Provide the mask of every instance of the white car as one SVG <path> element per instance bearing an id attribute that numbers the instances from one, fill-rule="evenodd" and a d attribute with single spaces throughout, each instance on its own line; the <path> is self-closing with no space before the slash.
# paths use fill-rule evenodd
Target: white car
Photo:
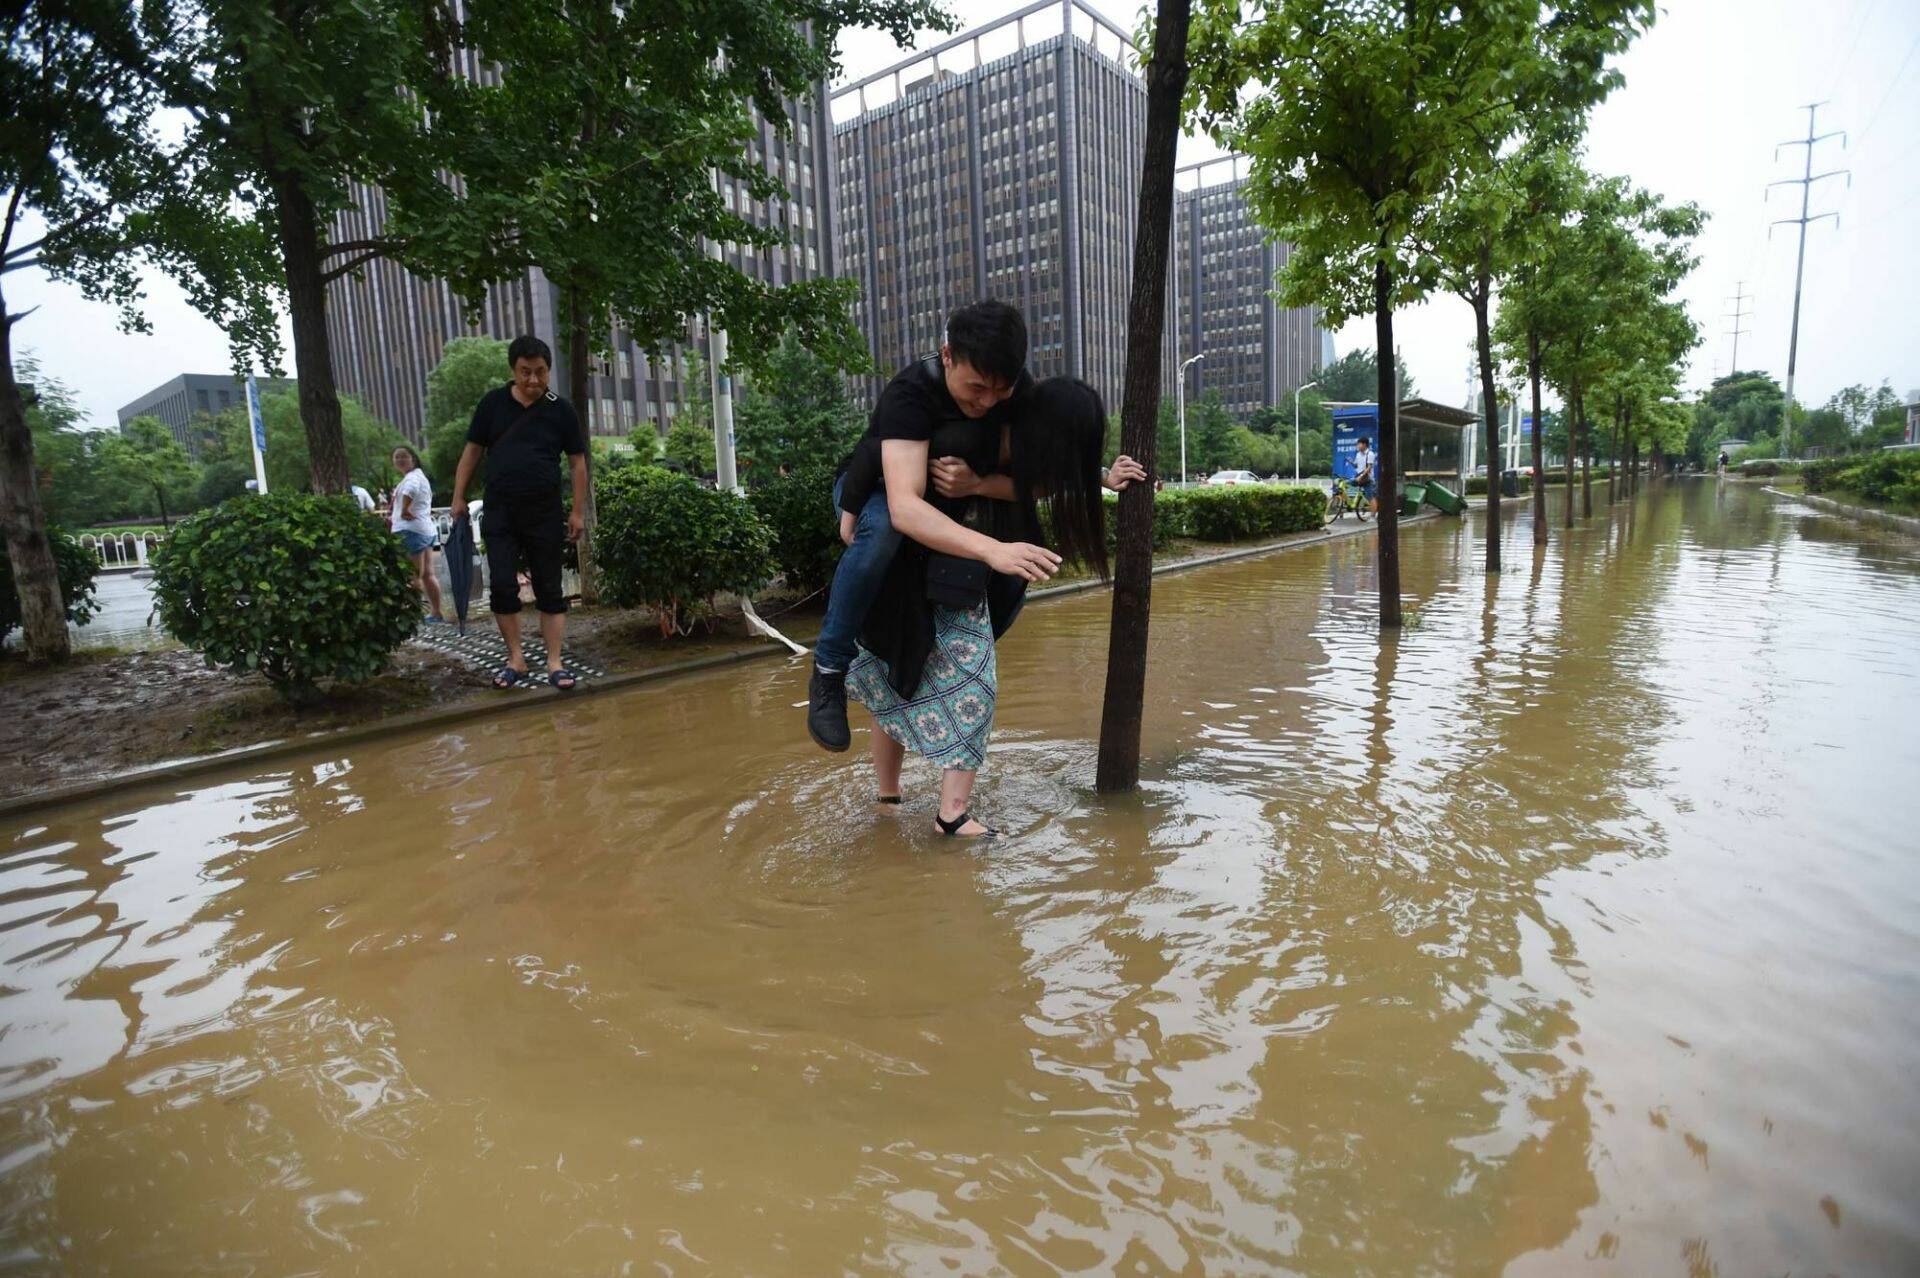
<path id="1" fill-rule="evenodd" d="M 1254 472 L 1247 470 L 1224 470 L 1215 473 L 1205 481 L 1209 486 L 1220 485 L 1255 484 L 1262 482 Z"/>

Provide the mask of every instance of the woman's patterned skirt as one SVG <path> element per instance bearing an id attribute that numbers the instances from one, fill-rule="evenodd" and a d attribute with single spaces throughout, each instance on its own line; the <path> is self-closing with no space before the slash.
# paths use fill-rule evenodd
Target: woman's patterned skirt
<path id="1" fill-rule="evenodd" d="M 878 730 L 946 769 L 977 771 L 985 759 L 996 706 L 997 676 L 994 639 L 985 599 L 968 611 L 939 607 L 935 612 L 933 652 L 929 655 L 920 685 L 911 699 L 902 699 L 889 682 L 885 664 L 861 647 L 846 677 L 849 697 L 872 711 Z"/>

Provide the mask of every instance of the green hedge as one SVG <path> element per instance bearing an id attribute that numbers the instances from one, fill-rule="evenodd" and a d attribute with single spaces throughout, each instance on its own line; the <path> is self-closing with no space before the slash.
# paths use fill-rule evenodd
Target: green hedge
<path id="1" fill-rule="evenodd" d="M 800 591 L 812 591 L 829 584 L 843 547 L 838 534 L 838 514 L 831 501 L 835 467 L 817 463 L 774 478 L 749 492 L 749 503 L 772 534 L 772 567 L 786 578 L 788 585 Z"/>
<path id="2" fill-rule="evenodd" d="M 50 543 L 67 620 L 76 625 L 84 625 L 96 613 L 95 582 L 100 563 L 93 552 L 83 547 L 76 538 L 49 526 L 46 531 Z M 21 620 L 20 604 L 14 582 L 10 557 L 0 547 L 0 643 L 4 641 Z"/>
<path id="3" fill-rule="evenodd" d="M 181 521 L 152 557 L 156 610 L 165 629 L 212 664 L 261 672 L 285 698 L 304 701 L 317 694 L 319 679 L 365 680 L 383 669 L 393 651 L 416 630 L 423 612 L 413 569 L 396 536 L 363 515 L 350 497 L 274 493 L 240 496 Z"/>
<path id="4" fill-rule="evenodd" d="M 773 535 L 745 499 L 706 487 L 694 479 L 651 466 L 604 467 L 596 477 L 597 524 L 593 547 L 604 601 L 615 606 L 651 606 L 660 612 L 662 632 L 678 628 L 683 617 L 712 617 L 713 597 L 722 591 L 746 593 L 772 577 Z"/>
<path id="5" fill-rule="evenodd" d="M 1894 452 L 1882 451 L 1862 455 L 1819 460 L 1804 465 L 1800 474 L 1809 493 L 1839 492 L 1848 493 L 1869 501 L 1920 510 L 1920 449 Z"/>
<path id="6" fill-rule="evenodd" d="M 1213 542 L 1237 541 L 1317 529 L 1323 525 L 1327 496 L 1317 487 L 1261 484 L 1166 490 L 1155 495 L 1154 541 L 1157 546 L 1179 536 Z"/>

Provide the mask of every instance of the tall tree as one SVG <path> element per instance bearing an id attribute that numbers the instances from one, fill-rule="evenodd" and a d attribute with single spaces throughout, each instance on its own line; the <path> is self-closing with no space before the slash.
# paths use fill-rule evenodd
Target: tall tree
<path id="1" fill-rule="evenodd" d="M 150 7 L 105 0 L 31 0 L 9 5 L 0 21 L 6 40 L 0 87 L 6 120 L 0 132 L 0 179 L 4 179 L 4 219 L 0 221 L 0 285 L 12 273 L 37 268 L 121 309 L 123 325 L 144 331 L 138 268 L 155 265 L 179 279 L 195 302 L 221 320 L 239 353 L 271 349 L 275 327 L 270 300 L 257 284 L 266 269 L 262 246 L 231 222 L 220 183 L 207 181 L 203 156 L 163 133 L 156 123 L 161 101 L 149 74 L 154 56 L 180 39 L 176 28 Z M 13 330 L 28 314 L 11 312 L 0 291 L 0 524 L 20 600 L 26 652 L 31 660 L 58 660 L 70 652 L 63 604 L 37 489 L 32 436 L 14 369 Z"/>
<path id="2" fill-rule="evenodd" d="M 1364 402 L 1375 396 L 1379 382 L 1379 372 L 1375 350 L 1368 348 L 1356 348 L 1325 366 L 1319 375 L 1321 399 L 1333 401 Z M 1412 377 L 1403 360 L 1396 351 L 1394 362 L 1396 379 L 1403 399 L 1417 394 Z"/>
<path id="3" fill-rule="evenodd" d="M 127 422 L 120 432 L 100 441 L 99 454 L 101 466 L 121 483 L 151 496 L 164 528 L 170 528 L 169 496 L 179 493 L 195 480 L 195 470 L 187 453 L 162 421 L 150 416 L 142 416 Z"/>
<path id="4" fill-rule="evenodd" d="M 379 184 L 390 201 L 444 207 L 447 149 L 442 134 L 459 119 L 442 87 L 451 79 L 453 6 L 446 0 L 152 0 L 151 8 L 182 36 L 158 60 L 153 72 L 169 100 L 194 121 L 186 145 L 251 215 L 253 235 L 268 242 L 291 323 L 302 418 L 315 490 L 341 493 L 351 481 L 327 325 L 327 284 L 375 258 L 396 254 L 402 246 L 388 240 L 339 240 L 329 230 L 332 217 L 353 203 L 353 183 Z"/>
<path id="5" fill-rule="evenodd" d="M 757 365 L 788 332 L 841 367 L 865 367 L 865 345 L 848 318 L 853 281 L 823 278 L 778 285 L 739 270 L 720 255 L 729 246 L 751 256 L 780 248 L 804 229 L 789 222 L 786 184 L 761 161 L 755 112 L 783 137 L 795 133 L 784 99 L 808 96 L 814 83 L 833 74 L 837 35 L 850 25 L 878 26 L 905 44 L 917 28 L 946 22 L 931 0 L 761 0 L 745 5 L 684 0 L 635 6 L 613 0 L 471 0 L 460 34 L 498 73 L 453 87 L 468 125 L 459 165 L 486 182 L 438 192 L 436 204 L 399 208 L 393 230 L 421 242 L 430 261 L 474 299 L 487 282 L 536 265 L 559 291 L 567 395 L 588 423 L 594 418 L 590 388 L 595 358 L 609 356 L 614 332 L 652 351 L 686 338 L 696 315 L 727 331 L 739 364 Z M 582 570 L 591 573 L 590 545 L 582 548 Z M 830 129 L 824 117 L 805 127 Z"/>
<path id="6" fill-rule="evenodd" d="M 1153 475 L 1156 468 L 1162 332 L 1164 328 L 1175 158 L 1189 73 L 1187 48 L 1191 14 L 1189 0 L 1158 0 L 1150 38 L 1136 44 L 1152 50 L 1145 60 L 1147 106 L 1129 307 L 1121 416 L 1123 449 Z M 1137 787 L 1149 632 L 1152 567 L 1153 484 L 1137 482 L 1121 492 L 1107 671 L 1095 787 L 1102 793 L 1127 792 Z"/>
<path id="7" fill-rule="evenodd" d="M 1332 325 L 1368 311 L 1374 316 L 1377 352 L 1392 351 L 1394 309 L 1421 297 L 1432 285 L 1431 261 L 1423 261 L 1410 237 L 1417 220 L 1479 155 L 1496 150 L 1515 125 L 1513 109 L 1527 84 L 1509 72 L 1535 40 L 1539 6 L 1520 0 L 1483 0 L 1463 7 L 1448 0 L 1272 0 L 1249 17 L 1234 0 L 1219 0 L 1196 31 L 1195 80 L 1204 117 L 1217 137 L 1252 157 L 1247 193 L 1257 218 L 1296 246 L 1280 277 L 1281 294 L 1289 305 L 1320 304 Z M 1379 613 L 1383 628 L 1401 624 L 1399 545 L 1397 532 L 1398 406 L 1391 366 L 1381 360 L 1374 397 L 1380 412 L 1377 473 L 1383 496 L 1377 534 Z"/>

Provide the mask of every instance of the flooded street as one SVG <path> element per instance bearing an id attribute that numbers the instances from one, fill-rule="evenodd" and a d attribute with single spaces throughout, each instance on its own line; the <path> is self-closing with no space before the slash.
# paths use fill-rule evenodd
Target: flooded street
<path id="1" fill-rule="evenodd" d="M 1002 646 L 999 733 L 974 806 L 1012 836 L 988 847 L 933 838 L 934 774 L 910 763 L 904 810 L 873 813 L 860 710 L 853 754 L 825 757 L 804 736 L 805 665 L 772 661 L 192 782 L 0 824 L 0 1256 L 22 1273 L 1324 1274 L 1915 1274 L 1920 1260 L 1920 546 L 1704 480 L 1658 489 L 1533 554 L 1525 519 L 1507 530 L 1507 573 L 1484 576 L 1478 518 L 1407 529 L 1402 568 L 1415 619 L 1397 639 L 1377 636 L 1371 536 L 1159 579 L 1142 794 L 1114 803 L 1091 794 L 1109 603 L 1100 593 L 1034 606 Z"/>

